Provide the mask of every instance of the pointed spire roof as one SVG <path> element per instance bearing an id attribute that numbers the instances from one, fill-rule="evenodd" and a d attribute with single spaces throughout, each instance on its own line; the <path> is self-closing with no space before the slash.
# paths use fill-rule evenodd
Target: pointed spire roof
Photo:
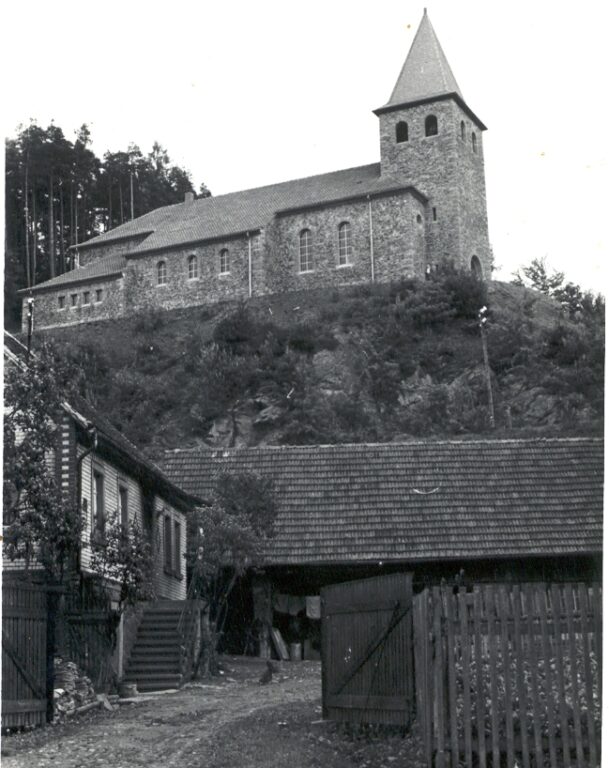
<path id="1" fill-rule="evenodd" d="M 456 93 L 462 100 L 462 95 L 425 9 L 423 17 L 390 98 L 387 107 Z"/>

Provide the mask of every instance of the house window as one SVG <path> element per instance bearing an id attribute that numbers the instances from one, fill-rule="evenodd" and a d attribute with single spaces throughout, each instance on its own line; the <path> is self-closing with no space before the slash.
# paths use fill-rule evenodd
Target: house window
<path id="1" fill-rule="evenodd" d="M 182 558 L 181 547 L 181 525 L 179 521 L 174 521 L 174 573 L 177 578 L 182 577 L 182 571 L 181 562 Z"/>
<path id="2" fill-rule="evenodd" d="M 351 226 L 348 222 L 344 222 L 339 225 L 338 235 L 339 233 L 339 261 L 338 259 L 339 266 L 349 265 L 351 262 L 352 254 L 351 231 Z"/>
<path id="3" fill-rule="evenodd" d="M 461 121 L 460 125 L 461 133 L 461 140 L 464 141 L 465 141 L 466 130 L 464 121 Z"/>
<path id="4" fill-rule="evenodd" d="M 396 142 L 399 143 L 407 142 L 409 138 L 408 133 L 408 126 L 406 122 L 401 121 L 396 124 Z"/>
<path id="5" fill-rule="evenodd" d="M 259 233 L 252 236 L 251 240 L 252 250 L 252 255 L 258 255 L 260 251 L 260 247 L 261 237 Z"/>
<path id="6" fill-rule="evenodd" d="M 436 207 L 432 207 L 432 213 L 433 221 L 437 221 L 437 211 Z"/>
<path id="7" fill-rule="evenodd" d="M 92 534 L 94 539 L 98 539 L 103 536 L 105 529 L 105 503 L 104 474 L 100 469 L 93 469 L 93 495 L 92 526 Z"/>
<path id="8" fill-rule="evenodd" d="M 71 297 L 71 305 L 72 307 L 76 307 L 78 303 L 78 294 L 72 294 Z"/>
<path id="9" fill-rule="evenodd" d="M 83 294 L 83 304 L 85 305 L 89 305 L 90 303 L 90 293 L 89 291 L 85 291 Z"/>
<path id="10" fill-rule="evenodd" d="M 172 521 L 170 515 L 164 515 L 164 569 L 166 573 L 171 574 L 173 573 L 173 557 L 172 534 Z"/>
<path id="11" fill-rule="evenodd" d="M 299 241 L 299 268 L 300 272 L 307 272 L 312 271 L 313 267 L 312 254 L 312 245 L 311 232 L 309 229 L 305 229 L 300 232 Z"/>
<path id="12" fill-rule="evenodd" d="M 428 115 L 425 120 L 425 137 L 434 136 L 438 134 L 438 123 L 436 115 Z"/>
<path id="13" fill-rule="evenodd" d="M 65 309 L 65 296 L 59 296 L 58 299 L 58 306 L 60 310 Z"/>
<path id="14" fill-rule="evenodd" d="M 167 282 L 167 269 L 165 261 L 160 261 L 157 265 L 157 285 L 165 285 Z"/>
<path id="15" fill-rule="evenodd" d="M 423 220 L 421 215 L 419 214 L 418 213 L 416 217 L 416 221 L 418 224 L 422 224 Z"/>
<path id="16" fill-rule="evenodd" d="M 191 254 L 188 259 L 188 279 L 190 280 L 197 279 L 199 275 L 198 272 L 198 263 L 196 254 Z"/>
<path id="17" fill-rule="evenodd" d="M 220 274 L 229 274 L 230 272 L 229 253 L 228 249 L 222 249 L 220 252 Z"/>
<path id="18" fill-rule="evenodd" d="M 99 303 L 102 301 L 103 295 L 103 290 L 101 289 L 96 289 L 96 302 Z"/>
<path id="19" fill-rule="evenodd" d="M 475 154 L 477 151 L 477 138 L 475 132 L 472 132 L 471 137 L 472 145 L 472 149 Z"/>
<path id="20" fill-rule="evenodd" d="M 123 529 L 127 530 L 129 526 L 128 492 L 128 488 L 126 484 L 119 481 L 118 488 L 119 514 L 120 522 Z"/>

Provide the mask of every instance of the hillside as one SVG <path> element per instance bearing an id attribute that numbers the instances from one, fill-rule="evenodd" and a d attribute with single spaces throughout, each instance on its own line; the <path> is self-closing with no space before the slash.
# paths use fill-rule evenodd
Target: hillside
<path id="1" fill-rule="evenodd" d="M 476 312 L 483 303 L 489 307 L 488 342 L 494 399 L 497 436 L 588 434 L 602 432 L 604 335 L 601 320 L 596 315 L 569 320 L 556 302 L 537 292 L 510 284 L 491 283 L 487 291 L 470 275 L 450 271 L 425 282 L 416 281 L 252 299 L 247 305 L 227 304 L 154 314 L 46 332 L 45 337 L 77 366 L 81 392 L 101 409 L 123 432 L 155 458 L 165 449 L 207 444 L 212 446 L 392 441 L 434 436 L 466 438 L 490 433 L 486 384 Z"/>

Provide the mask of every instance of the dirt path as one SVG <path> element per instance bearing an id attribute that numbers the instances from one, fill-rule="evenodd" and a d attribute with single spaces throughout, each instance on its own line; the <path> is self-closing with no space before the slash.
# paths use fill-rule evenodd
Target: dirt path
<path id="1" fill-rule="evenodd" d="M 388 768 L 401 763 L 406 751 L 414 758 L 412 739 L 384 739 L 380 742 L 348 738 L 333 724 L 321 721 L 320 666 L 317 662 L 284 663 L 269 685 L 261 686 L 257 681 L 265 667 L 257 659 L 226 659 L 229 668 L 223 677 L 210 683 L 194 683 L 176 692 L 147 697 L 137 704 L 121 706 L 117 712 L 95 711 L 67 723 L 33 732 L 4 737 L 2 741 L 2 768 L 131 768 L 136 765 L 154 768 L 297 768 L 368 766 Z"/>

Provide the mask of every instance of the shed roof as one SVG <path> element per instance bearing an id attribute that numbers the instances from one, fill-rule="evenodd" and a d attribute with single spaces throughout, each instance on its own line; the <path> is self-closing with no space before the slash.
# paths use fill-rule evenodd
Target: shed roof
<path id="1" fill-rule="evenodd" d="M 220 473 L 257 473 L 274 481 L 278 513 L 275 536 L 266 549 L 267 564 L 323 564 L 383 561 L 418 561 L 588 554 L 602 551 L 603 443 L 599 438 L 525 440 L 416 442 L 399 444 L 268 447 L 221 450 L 199 449 L 167 452 L 164 466 L 169 477 L 200 499 L 208 498 Z"/>

